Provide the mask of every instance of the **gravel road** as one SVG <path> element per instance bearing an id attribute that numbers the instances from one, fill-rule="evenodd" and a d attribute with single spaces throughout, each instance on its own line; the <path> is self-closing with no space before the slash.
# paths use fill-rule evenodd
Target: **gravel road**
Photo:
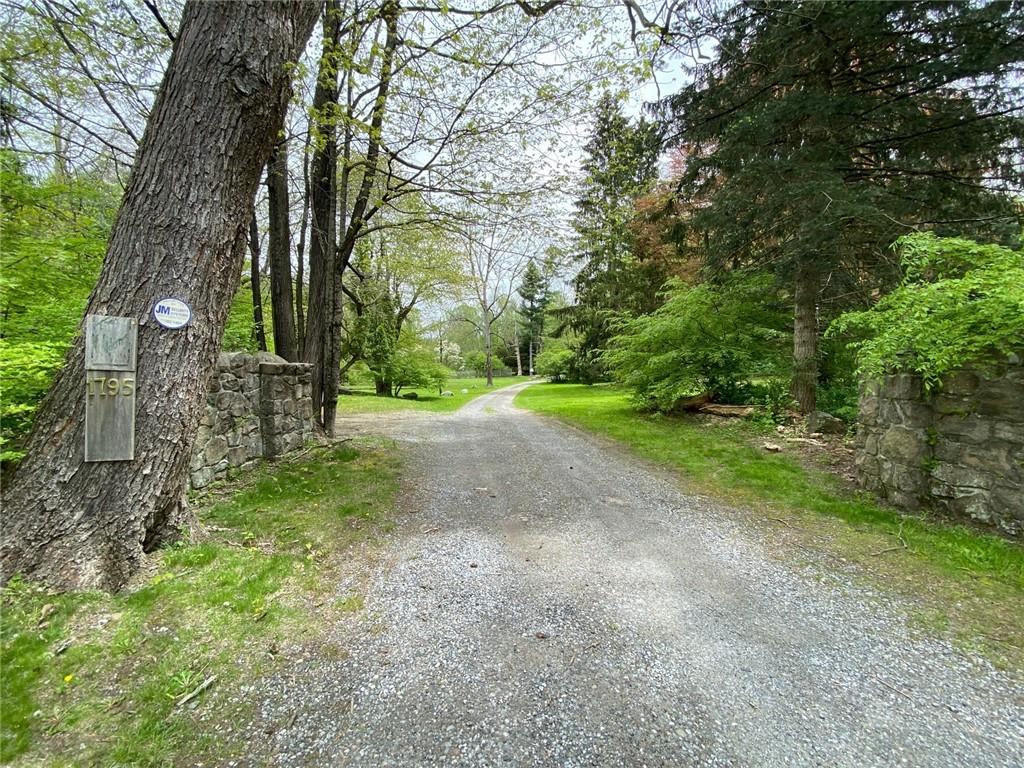
<path id="1" fill-rule="evenodd" d="M 453 415 L 373 419 L 405 445 L 409 494 L 398 527 L 365 581 L 365 610 L 342 617 L 330 631 L 348 655 L 341 659 L 305 658 L 250 690 L 263 701 L 261 719 L 252 725 L 253 765 L 331 766 L 1024 766 L 1024 685 L 978 659 L 969 659 L 946 643 L 913 636 L 898 603 L 820 565 L 796 565 L 767 553 L 755 531 L 706 500 L 689 496 L 646 466 L 576 431 L 512 407 L 518 385 L 480 397 Z"/>

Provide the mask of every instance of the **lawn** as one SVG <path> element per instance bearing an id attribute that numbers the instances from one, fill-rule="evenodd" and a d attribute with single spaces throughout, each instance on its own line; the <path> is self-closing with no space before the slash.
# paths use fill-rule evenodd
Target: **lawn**
<path id="1" fill-rule="evenodd" d="M 266 674 L 277 661 L 270 650 L 298 640 L 318 641 L 315 634 L 324 622 L 312 606 L 326 612 L 358 609 L 362 599 L 355 593 L 333 600 L 334 571 L 352 543 L 370 541 L 388 526 L 397 487 L 398 463 L 392 446 L 367 445 L 315 448 L 299 459 L 262 468 L 193 502 L 209 535 L 197 542 L 177 545 L 158 553 L 138 584 L 117 595 L 94 592 L 52 593 L 16 578 L 3 589 L 0 627 L 3 703 L 0 719 L 0 762 L 19 758 L 32 764 L 166 766 L 244 756 L 246 745 L 211 736 L 210 719 L 223 723 L 243 721 L 251 705 L 238 695 L 221 700 L 213 714 L 205 702 L 210 696 Z"/>
<path id="2" fill-rule="evenodd" d="M 860 564 L 865 570 L 912 582 L 921 588 L 964 603 L 977 630 L 1001 639 L 1015 657 L 1024 661 L 1024 617 L 1018 609 L 1024 596 L 1024 547 L 975 528 L 920 516 L 908 516 L 881 504 L 871 495 L 853 492 L 827 471 L 810 468 L 792 456 L 765 452 L 759 446 L 765 438 L 758 428 L 741 420 L 724 420 L 712 427 L 696 417 L 671 417 L 640 413 L 632 408 L 626 391 L 613 387 L 539 383 L 518 394 L 516 405 L 551 415 L 582 428 L 619 441 L 644 458 L 674 470 L 684 488 L 721 499 L 754 512 L 759 522 L 782 527 L 785 536 L 823 547 L 841 560 Z"/>
<path id="3" fill-rule="evenodd" d="M 453 397 L 440 397 L 437 389 L 421 389 L 403 390 L 401 394 L 412 392 L 417 393 L 417 399 L 413 400 L 403 398 L 377 397 L 372 388 L 361 389 L 353 388 L 338 397 L 338 414 L 360 412 L 385 412 L 405 410 L 425 410 L 437 412 L 448 412 L 456 410 L 473 399 L 489 391 L 527 380 L 527 377 L 511 377 L 494 378 L 494 388 L 488 388 L 484 377 L 456 379 L 449 380 L 444 386 L 444 390 L 453 392 Z"/>

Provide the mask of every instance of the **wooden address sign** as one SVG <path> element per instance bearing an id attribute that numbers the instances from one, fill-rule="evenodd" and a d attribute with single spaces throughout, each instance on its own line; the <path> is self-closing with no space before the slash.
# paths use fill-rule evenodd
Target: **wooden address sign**
<path id="1" fill-rule="evenodd" d="M 137 320 L 132 318 L 90 315 L 86 317 L 85 426 L 85 462 L 134 460 Z"/>

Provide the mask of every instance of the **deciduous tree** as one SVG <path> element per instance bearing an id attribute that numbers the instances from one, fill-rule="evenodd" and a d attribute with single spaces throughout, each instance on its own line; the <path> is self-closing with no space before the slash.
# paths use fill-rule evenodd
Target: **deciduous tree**
<path id="1" fill-rule="evenodd" d="M 187 4 L 168 68 L 153 108 L 110 240 L 100 277 L 85 312 L 139 319 L 137 375 L 136 458 L 133 462 L 83 462 L 84 341 L 80 335 L 69 352 L 63 370 L 40 409 L 25 459 L 4 495 L 0 568 L 5 579 L 20 571 L 62 586 L 117 588 L 124 584 L 139 566 L 143 553 L 193 525 L 184 496 L 189 459 L 231 300 L 242 265 L 255 192 L 289 98 L 291 66 L 301 52 L 318 15 L 316 4 L 299 2 L 199 2 Z M 166 296 L 180 297 L 193 307 L 193 323 L 182 330 L 166 330 L 151 320 L 154 302 Z"/>

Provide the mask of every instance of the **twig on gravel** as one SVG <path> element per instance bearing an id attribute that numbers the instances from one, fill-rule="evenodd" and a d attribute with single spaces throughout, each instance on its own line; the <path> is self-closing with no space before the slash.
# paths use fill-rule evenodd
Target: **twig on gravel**
<path id="1" fill-rule="evenodd" d="M 903 691 L 889 684 L 883 680 L 877 677 L 873 676 L 874 680 L 890 690 L 904 697 L 909 701 L 913 701 L 910 695 Z"/>
<path id="2" fill-rule="evenodd" d="M 771 521 L 775 521 L 780 523 L 786 526 L 786 527 L 793 528 L 793 527 L 790 523 L 783 519 L 774 517 L 767 517 L 764 519 Z"/>
<path id="3" fill-rule="evenodd" d="M 583 648 L 576 651 L 570 659 L 567 665 L 566 664 L 567 668 L 572 666 L 575 662 L 579 655 L 585 651 L 598 647 L 599 643 L 596 641 Z"/>

